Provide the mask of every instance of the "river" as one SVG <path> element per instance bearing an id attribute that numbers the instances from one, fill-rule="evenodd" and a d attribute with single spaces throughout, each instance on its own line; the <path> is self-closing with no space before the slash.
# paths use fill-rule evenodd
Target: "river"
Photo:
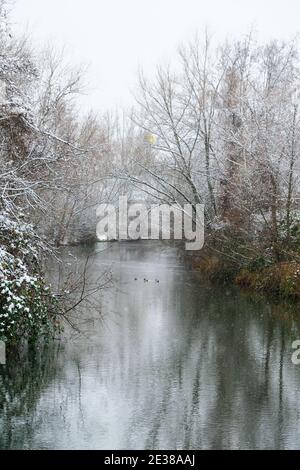
<path id="1" fill-rule="evenodd" d="M 176 248 L 151 242 L 114 244 L 107 250 L 102 243 L 93 247 L 89 271 L 95 280 L 104 270 L 112 270 L 113 286 L 101 294 L 101 312 L 93 313 L 88 309 L 78 321 L 82 334 L 66 329 L 63 340 L 40 351 L 16 358 L 0 369 L 0 449 L 276 449 L 300 449 L 300 367 L 292 364 L 292 342 L 300 338 L 300 320 L 287 308 L 252 298 L 234 289 L 208 285 L 188 269 Z M 68 248 L 63 250 L 64 266 L 71 265 L 75 257 L 85 259 L 87 248 Z"/>

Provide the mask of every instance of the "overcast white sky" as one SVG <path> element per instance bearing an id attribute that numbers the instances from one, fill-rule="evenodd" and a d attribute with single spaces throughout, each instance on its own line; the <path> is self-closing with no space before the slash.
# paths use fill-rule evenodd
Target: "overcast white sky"
<path id="1" fill-rule="evenodd" d="M 59 46 L 65 44 L 73 62 L 89 64 L 88 78 L 90 86 L 90 94 L 84 98 L 84 104 L 100 110 L 122 106 L 129 106 L 132 102 L 131 90 L 135 87 L 137 70 L 141 65 L 147 73 L 152 73 L 158 61 L 174 57 L 178 44 L 190 39 L 196 31 L 204 30 L 206 26 L 219 38 L 235 36 L 246 32 L 253 24 L 262 39 L 277 37 L 288 38 L 300 31 L 300 0 L 294 0 L 105 0 L 17 0 L 13 15 L 14 28 L 18 31 L 28 30 L 35 41 L 42 43 L 51 41 Z"/>

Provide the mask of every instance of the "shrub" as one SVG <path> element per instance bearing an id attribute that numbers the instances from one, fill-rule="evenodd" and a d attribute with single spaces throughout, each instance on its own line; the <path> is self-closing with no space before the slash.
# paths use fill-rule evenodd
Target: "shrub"
<path id="1" fill-rule="evenodd" d="M 197 263 L 193 263 L 193 268 L 201 272 L 206 279 L 213 282 L 220 282 L 231 281 L 235 278 L 237 267 L 228 261 L 213 255 L 205 254 Z"/>
<path id="2" fill-rule="evenodd" d="M 2 213 L 0 217 L 0 339 L 9 342 L 13 342 L 23 338 L 33 341 L 42 335 L 49 338 L 57 326 L 56 320 L 58 311 L 58 305 L 57 301 L 44 281 L 39 263 L 39 256 L 40 250 L 44 249 L 42 242 L 35 234 L 32 225 L 12 221 L 7 215 Z"/>
<path id="3" fill-rule="evenodd" d="M 300 299 L 300 264 L 295 262 L 281 262 L 255 272 L 251 271 L 247 269 L 243 269 L 236 278 L 236 283 L 242 287 L 273 293 L 286 298 L 291 297 L 296 299 Z"/>

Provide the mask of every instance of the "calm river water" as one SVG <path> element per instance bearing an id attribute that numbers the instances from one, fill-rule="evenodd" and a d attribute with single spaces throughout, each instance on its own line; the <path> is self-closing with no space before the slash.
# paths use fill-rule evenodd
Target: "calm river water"
<path id="1" fill-rule="evenodd" d="M 102 244 L 94 246 L 89 271 L 95 280 L 107 268 L 113 272 L 114 286 L 103 293 L 101 313 L 93 314 L 88 309 L 79 320 L 82 335 L 66 330 L 64 340 L 41 351 L 10 359 L 8 365 L 0 369 L 0 449 L 247 449 L 300 448 L 300 367 L 291 364 L 292 342 L 300 338 L 300 318 L 283 307 L 252 299 L 236 290 L 207 285 L 187 269 L 176 248 L 145 242 L 112 245 L 107 251 Z M 82 260 L 86 257 L 86 248 L 67 248 L 62 255 L 66 266 L 72 265 L 75 256 Z M 49 265 L 50 274 L 59 282 L 55 269 Z"/>

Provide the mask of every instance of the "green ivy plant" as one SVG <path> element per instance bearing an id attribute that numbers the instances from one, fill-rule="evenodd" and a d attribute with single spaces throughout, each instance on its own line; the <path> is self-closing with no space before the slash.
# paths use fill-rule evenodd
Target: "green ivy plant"
<path id="1" fill-rule="evenodd" d="M 59 325 L 57 321 L 59 310 L 59 306 L 56 298 L 51 292 L 50 288 L 45 284 L 39 262 L 39 252 L 45 248 L 31 225 L 14 221 L 4 213 L 0 213 L 0 340 L 7 342 L 14 342 L 24 338 L 30 341 L 34 341 L 41 336 L 48 338 L 55 332 Z"/>

